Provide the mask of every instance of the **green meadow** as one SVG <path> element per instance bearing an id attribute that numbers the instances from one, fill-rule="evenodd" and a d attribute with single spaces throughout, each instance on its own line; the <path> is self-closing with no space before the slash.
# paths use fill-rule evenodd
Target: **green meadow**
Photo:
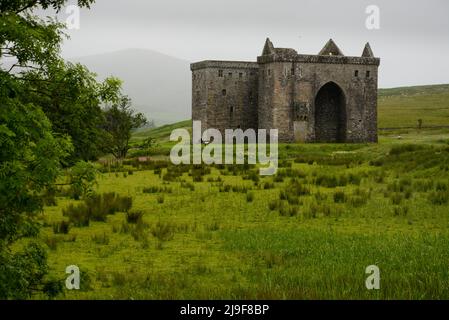
<path id="1" fill-rule="evenodd" d="M 155 140 L 147 161 L 139 162 L 135 157 L 144 155 L 139 149 L 132 150 L 131 157 L 121 163 L 102 161 L 96 165 L 99 171 L 94 195 L 89 199 L 74 195 L 65 186 L 59 189 L 39 217 L 43 227 L 38 240 L 47 245 L 51 276 L 65 280 L 65 267 L 76 264 L 81 270 L 81 290 L 64 290 L 58 299 L 449 299 L 449 129 L 408 129 L 381 132 L 378 144 L 279 144 L 279 168 L 276 175 L 262 177 L 256 165 L 187 165 L 175 166 L 170 163 L 167 156 L 172 145 L 167 139 L 172 129 L 190 127 L 190 121 L 137 133 L 132 139 L 135 144 L 150 136 Z M 424 125 L 448 125 L 448 90 L 431 89 L 381 91 L 379 101 L 379 127 L 413 127 L 421 117 Z M 380 290 L 367 290 L 365 268 L 373 264 L 380 268 Z"/>

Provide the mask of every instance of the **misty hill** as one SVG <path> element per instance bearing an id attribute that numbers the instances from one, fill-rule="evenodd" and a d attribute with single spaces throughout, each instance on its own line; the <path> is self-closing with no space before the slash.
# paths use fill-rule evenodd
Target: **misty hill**
<path id="1" fill-rule="evenodd" d="M 188 61 L 179 59 L 150 50 L 140 49 L 129 49 L 115 52 L 68 59 L 73 62 L 79 62 L 86 66 L 93 72 L 97 73 L 100 80 L 110 76 L 115 76 L 124 81 L 124 92 L 130 96 L 136 109 L 146 115 L 150 119 L 154 119 L 157 125 L 179 121 L 190 117 L 191 101 L 191 75 Z"/>

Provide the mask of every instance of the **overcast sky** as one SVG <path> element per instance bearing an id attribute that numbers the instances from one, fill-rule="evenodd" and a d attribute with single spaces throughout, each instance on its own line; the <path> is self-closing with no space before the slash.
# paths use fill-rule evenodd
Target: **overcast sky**
<path id="1" fill-rule="evenodd" d="M 365 43 L 369 41 L 375 55 L 381 58 L 379 86 L 387 87 L 421 84 L 449 83 L 449 0 L 410 1 L 402 0 L 343 0 L 339 1 L 323 0 L 112 0 L 97 0 L 90 10 L 81 10 L 80 30 L 69 30 L 71 39 L 64 44 L 63 53 L 64 57 L 76 57 L 130 48 L 142 48 L 154 50 L 189 61 L 209 59 L 238 60 L 254 60 L 261 52 L 266 37 L 270 37 L 276 47 L 291 47 L 302 53 L 317 54 L 329 38 L 333 38 L 345 55 L 360 56 Z M 377 5 L 380 10 L 380 30 L 369 30 L 364 26 L 367 15 L 364 11 L 368 5 Z M 58 18 L 65 19 L 63 12 Z"/>

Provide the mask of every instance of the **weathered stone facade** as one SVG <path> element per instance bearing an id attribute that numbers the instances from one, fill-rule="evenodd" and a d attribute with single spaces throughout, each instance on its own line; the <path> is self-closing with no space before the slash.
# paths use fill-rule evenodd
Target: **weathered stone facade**
<path id="1" fill-rule="evenodd" d="M 331 38 L 318 55 L 310 55 L 298 54 L 294 49 L 275 48 L 268 38 L 262 54 L 257 58 L 257 62 L 217 61 L 204 61 L 192 64 L 192 120 L 201 120 L 203 130 L 210 128 L 218 129 L 222 132 L 226 129 L 278 129 L 280 142 L 377 142 L 377 91 L 379 58 L 375 58 L 369 45 L 366 44 L 361 57 L 345 57 Z"/>

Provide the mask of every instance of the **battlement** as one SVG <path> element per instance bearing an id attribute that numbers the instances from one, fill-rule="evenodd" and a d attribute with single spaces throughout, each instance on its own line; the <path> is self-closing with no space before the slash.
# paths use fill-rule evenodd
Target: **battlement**
<path id="1" fill-rule="evenodd" d="M 338 46 L 335 43 L 331 38 L 317 55 L 305 54 L 298 54 L 296 50 L 292 49 L 279 48 L 275 48 L 269 38 L 267 38 L 262 54 L 262 55 L 257 58 L 257 62 L 261 64 L 276 62 L 320 63 L 339 64 L 370 65 L 379 66 L 380 62 L 379 58 L 374 57 L 371 49 L 369 43 L 366 44 L 361 57 L 351 56 L 345 56 Z"/>
<path id="2" fill-rule="evenodd" d="M 228 61 L 210 60 L 206 60 L 204 61 L 199 62 L 195 63 L 192 63 L 190 66 L 191 71 L 194 71 L 208 68 L 229 69 L 258 69 L 258 63 L 256 62 L 240 61 Z"/>
<path id="3" fill-rule="evenodd" d="M 260 64 L 275 62 L 288 62 L 295 63 L 293 62 L 304 63 L 317 63 L 340 64 L 367 65 L 380 66 L 380 58 L 346 56 L 328 56 L 316 55 L 298 54 L 294 56 L 282 56 L 277 55 L 259 56 L 256 61 Z"/>

